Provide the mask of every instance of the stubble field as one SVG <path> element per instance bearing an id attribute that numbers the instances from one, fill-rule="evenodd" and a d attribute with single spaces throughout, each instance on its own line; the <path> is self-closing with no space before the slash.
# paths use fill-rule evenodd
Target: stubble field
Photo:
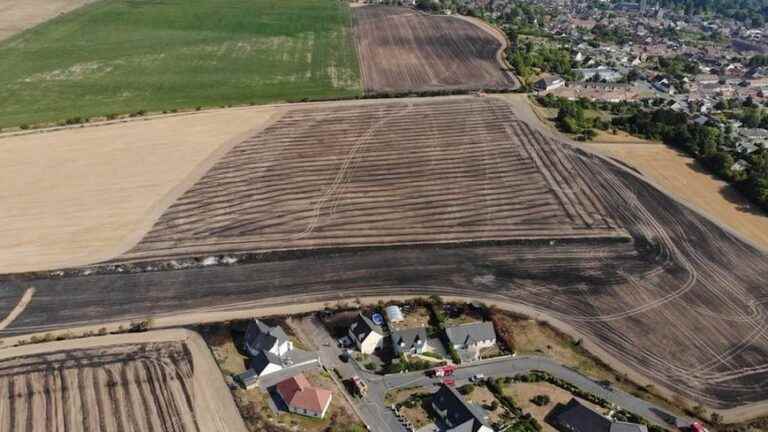
<path id="1" fill-rule="evenodd" d="M 152 231 L 131 253 L 115 260 L 170 258 L 227 250 L 249 252 L 285 247 L 299 249 L 295 252 L 255 254 L 233 265 L 199 266 L 182 270 L 138 271 L 108 265 L 88 269 L 91 274 L 28 274 L 0 278 L 0 316 L 8 315 L 31 285 L 37 289 L 24 310 L 2 333 L 17 334 L 158 314 L 204 313 L 311 302 L 351 301 L 355 296 L 446 294 L 518 305 L 569 328 L 616 367 L 633 372 L 706 406 L 759 413 L 768 390 L 768 309 L 768 257 L 718 225 L 669 197 L 625 168 L 532 131 L 501 97 L 457 97 L 447 98 L 329 104 L 292 108 L 270 128 L 240 143 L 171 206 Z M 543 227 L 550 232 L 537 240 L 524 237 L 525 229 Z M 525 217 L 527 202 L 536 202 L 544 212 Z M 609 227 L 613 235 L 588 238 L 589 234 Z M 362 241 L 376 240 L 367 248 L 346 248 Z M 617 230 L 631 237 L 617 242 Z M 493 241 L 477 242 L 479 232 Z"/>
<path id="2" fill-rule="evenodd" d="M 496 99 L 457 98 L 439 102 L 414 101 L 292 110 L 264 131 L 236 146 L 167 210 L 140 244 L 118 259 L 151 259 L 246 250 L 258 251 L 334 247 L 502 240 L 613 238 L 629 237 L 610 218 L 600 197 L 581 174 L 578 162 L 567 158 L 559 147 L 520 121 L 516 121 L 508 105 Z"/>
<path id="3" fill-rule="evenodd" d="M 157 217 L 222 155 L 246 133 L 267 124 L 277 111 L 270 108 L 251 108 L 242 110 L 217 111 L 174 117 L 167 117 L 98 127 L 78 128 L 59 132 L 0 138 L 0 182 L 2 186 L 0 212 L 0 274 L 76 266 L 107 260 L 133 247 L 143 236 Z"/>
<path id="4" fill-rule="evenodd" d="M 416 91 L 493 89 L 513 89 L 517 84 L 515 78 L 502 69 L 496 54 L 507 44 L 503 37 L 468 20 L 447 16 L 430 16 L 412 9 L 382 6 L 366 6 L 353 9 L 355 36 L 357 43 L 364 89 L 368 94 Z"/>

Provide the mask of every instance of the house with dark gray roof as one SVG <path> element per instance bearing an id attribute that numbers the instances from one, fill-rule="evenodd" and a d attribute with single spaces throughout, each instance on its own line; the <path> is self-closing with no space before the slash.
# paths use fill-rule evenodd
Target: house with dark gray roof
<path id="1" fill-rule="evenodd" d="M 293 349 L 293 343 L 289 338 L 282 328 L 278 326 L 272 327 L 257 319 L 254 319 L 247 328 L 244 341 L 245 349 L 250 356 L 254 357 L 258 355 L 260 351 L 266 351 L 282 358 Z"/>
<path id="2" fill-rule="evenodd" d="M 283 369 L 285 366 L 283 360 L 279 357 L 271 352 L 262 350 L 257 353 L 257 355 L 252 358 L 249 363 L 250 367 L 259 377 L 268 375 Z"/>
<path id="3" fill-rule="evenodd" d="M 470 353 L 475 359 L 479 357 L 480 350 L 484 348 L 490 347 L 496 344 L 496 335 L 492 322 L 475 322 L 473 323 L 463 324 L 451 327 L 445 329 L 446 338 L 456 351 Z"/>
<path id="4" fill-rule="evenodd" d="M 348 332 L 350 337 L 354 342 L 358 350 L 365 354 L 372 354 L 376 349 L 381 348 L 384 335 L 382 328 L 360 313 L 353 322 L 350 327 Z"/>
<path id="5" fill-rule="evenodd" d="M 549 416 L 548 421 L 557 429 L 562 432 L 648 432 L 647 427 L 643 425 L 625 422 L 616 422 L 587 407 L 573 397 L 566 406 L 562 406 Z"/>
<path id="6" fill-rule="evenodd" d="M 446 432 L 495 432 L 492 428 L 487 425 L 485 420 L 486 414 L 482 407 L 477 405 L 465 402 L 461 396 L 453 387 L 443 384 L 437 392 L 432 395 L 432 408 L 444 425 L 442 429 Z"/>
<path id="7" fill-rule="evenodd" d="M 414 328 L 398 330 L 392 332 L 391 337 L 394 351 L 397 355 L 404 354 L 420 354 L 426 351 L 429 347 L 428 343 L 427 330 L 423 328 Z"/>

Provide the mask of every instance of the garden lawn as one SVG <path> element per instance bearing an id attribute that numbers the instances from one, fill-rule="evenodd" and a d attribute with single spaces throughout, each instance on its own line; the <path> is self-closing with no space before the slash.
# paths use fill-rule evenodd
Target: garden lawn
<path id="1" fill-rule="evenodd" d="M 102 0 L 24 32 L 0 44 L 0 127 L 55 122 L 77 117 L 98 117 L 113 113 L 150 112 L 187 108 L 356 96 L 362 93 L 357 57 L 351 35 L 351 16 L 347 5 L 335 0 Z"/>

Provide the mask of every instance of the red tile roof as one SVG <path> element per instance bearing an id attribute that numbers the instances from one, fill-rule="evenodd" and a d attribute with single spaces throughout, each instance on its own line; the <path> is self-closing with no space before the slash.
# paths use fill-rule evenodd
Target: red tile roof
<path id="1" fill-rule="evenodd" d="M 327 390 L 312 387 L 309 382 L 303 374 L 300 374 L 283 381 L 277 384 L 277 391 L 283 399 L 290 407 L 299 408 L 317 413 L 321 413 L 332 397 L 331 392 Z"/>

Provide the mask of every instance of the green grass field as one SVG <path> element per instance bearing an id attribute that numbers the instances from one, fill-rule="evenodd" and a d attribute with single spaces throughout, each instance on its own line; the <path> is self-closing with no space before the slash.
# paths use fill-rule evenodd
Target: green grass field
<path id="1" fill-rule="evenodd" d="M 55 122 L 76 117 L 94 117 L 145 110 L 149 112 L 187 108 L 361 95 L 358 61 L 351 33 L 351 15 L 348 7 L 337 0 L 103 0 L 55 19 L 0 44 L 0 127 Z"/>

